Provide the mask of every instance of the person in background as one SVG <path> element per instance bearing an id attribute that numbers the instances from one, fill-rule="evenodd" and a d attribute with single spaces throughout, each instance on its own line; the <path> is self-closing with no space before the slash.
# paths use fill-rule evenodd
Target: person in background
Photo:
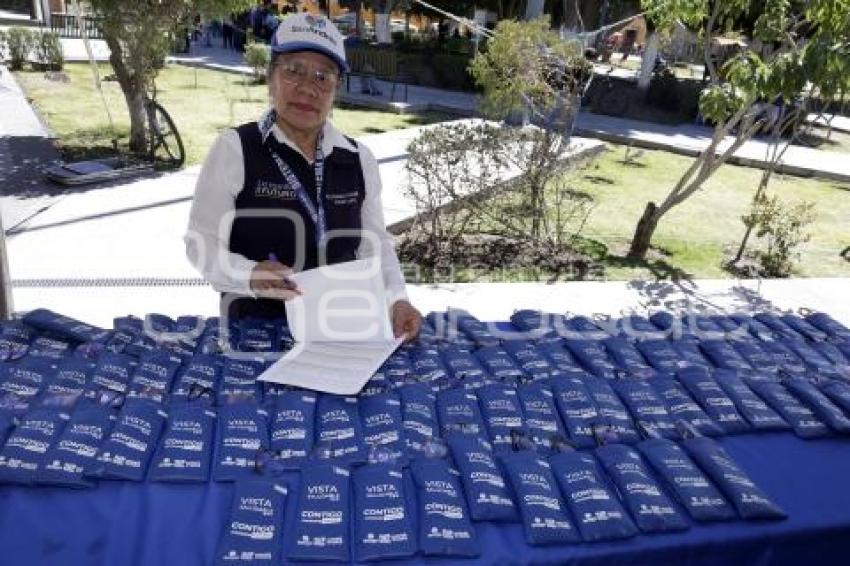
<path id="1" fill-rule="evenodd" d="M 421 314 L 410 304 L 392 239 L 385 227 L 381 197 L 381 183 L 376 159 L 368 148 L 339 132 L 328 119 L 341 76 L 348 69 L 341 32 L 324 17 L 301 13 L 283 19 L 273 37 L 268 79 L 272 105 L 259 120 L 225 131 L 212 146 L 197 181 L 185 242 L 188 259 L 222 295 L 222 314 L 236 319 L 250 317 L 281 318 L 285 315 L 284 302 L 302 293 L 287 277 L 294 272 L 366 257 L 378 257 L 387 296 L 387 303 L 395 335 L 412 339 L 419 333 Z"/>

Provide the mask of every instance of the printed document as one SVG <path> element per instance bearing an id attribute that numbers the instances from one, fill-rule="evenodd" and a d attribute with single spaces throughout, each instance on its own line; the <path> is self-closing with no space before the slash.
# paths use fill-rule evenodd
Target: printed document
<path id="1" fill-rule="evenodd" d="M 260 376 L 259 380 L 344 395 L 352 395 L 358 393 L 381 365 L 403 340 L 394 338 L 385 297 L 385 291 L 380 265 L 377 259 L 369 258 L 318 268 L 290 276 L 304 294 L 285 303 L 288 323 L 296 345 Z"/>

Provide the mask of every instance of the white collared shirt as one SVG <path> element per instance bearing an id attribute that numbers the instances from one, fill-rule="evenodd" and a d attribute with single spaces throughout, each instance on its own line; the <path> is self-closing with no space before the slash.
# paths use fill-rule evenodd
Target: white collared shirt
<path id="1" fill-rule="evenodd" d="M 231 225 L 222 226 L 222 218 L 232 218 L 236 199 L 244 185 L 244 164 L 241 140 L 235 129 L 228 129 L 220 135 L 211 148 L 202 167 L 196 186 L 187 231 L 184 238 L 188 260 L 217 291 L 256 297 L 250 286 L 250 275 L 257 262 L 230 251 L 229 238 Z M 365 186 L 365 196 L 361 210 L 362 230 L 371 232 L 375 238 L 363 238 L 356 254 L 358 259 L 379 256 L 389 304 L 407 298 L 404 280 L 394 246 L 393 238 L 386 229 L 381 198 L 382 188 L 377 160 L 369 149 L 361 144 L 354 145 L 333 126 L 329 120 L 323 126 L 323 153 L 330 156 L 335 146 L 359 153 Z M 278 141 L 304 154 L 275 123 L 268 130 Z M 270 117 L 267 112 L 258 122 L 259 127 Z M 374 250 L 374 242 L 379 242 L 380 250 Z"/>

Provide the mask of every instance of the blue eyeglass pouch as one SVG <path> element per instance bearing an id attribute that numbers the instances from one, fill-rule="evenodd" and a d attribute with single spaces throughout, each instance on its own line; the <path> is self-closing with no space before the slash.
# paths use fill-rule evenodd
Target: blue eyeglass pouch
<path id="1" fill-rule="evenodd" d="M 353 464 L 365 462 L 368 455 L 364 442 L 362 426 L 359 409 L 359 402 L 357 398 L 326 394 L 321 394 L 318 398 L 316 414 L 316 443 L 327 449 L 327 454 L 322 454 L 321 457 L 329 457 L 341 464 Z"/>
<path id="2" fill-rule="evenodd" d="M 181 364 L 180 360 L 171 353 L 163 350 L 153 350 L 142 355 L 130 381 L 128 394 L 128 398 L 143 398 L 159 403 L 164 403 L 168 398 L 174 377 Z"/>
<path id="3" fill-rule="evenodd" d="M 154 456 L 150 469 L 150 481 L 167 482 L 206 483 L 209 479 L 213 447 L 213 439 L 215 423 L 215 412 L 200 405 L 188 405 L 172 409 L 161 441 Z"/>
<path id="4" fill-rule="evenodd" d="M 843 411 L 812 383 L 804 378 L 791 378 L 784 382 L 787 389 L 813 411 L 815 415 L 835 431 L 844 434 L 850 433 L 850 421 Z"/>
<path id="5" fill-rule="evenodd" d="M 0 483 L 10 483 L 27 485 L 32 484 L 45 462 L 45 457 L 50 448 L 55 444 L 70 417 L 65 411 L 54 409 L 35 409 L 20 418 L 20 422 L 10 435 L 5 444 L 0 451 Z"/>
<path id="6" fill-rule="evenodd" d="M 452 457 L 461 474 L 461 479 L 472 519 L 478 521 L 516 521 L 518 517 L 515 505 L 511 498 L 501 470 L 497 465 L 490 444 L 481 438 L 468 435 L 451 434 L 447 439 Z"/>
<path id="7" fill-rule="evenodd" d="M 310 455 L 314 446 L 317 397 L 315 392 L 304 390 L 289 390 L 276 397 L 270 420 L 270 448 L 286 469 L 297 469 Z"/>
<path id="8" fill-rule="evenodd" d="M 788 515 L 766 495 L 733 460 L 721 445 L 712 439 L 706 437 L 686 438 L 682 443 L 683 447 L 699 467 L 711 478 L 732 504 L 740 516 L 745 519 L 785 519 Z"/>
<path id="9" fill-rule="evenodd" d="M 600 378 L 589 376 L 582 380 L 597 408 L 600 417 L 603 423 L 611 427 L 612 431 L 616 433 L 620 442 L 631 444 L 638 442 L 640 438 L 630 414 L 607 380 Z"/>
<path id="10" fill-rule="evenodd" d="M 554 369 L 552 365 L 546 359 L 536 348 L 532 342 L 525 340 L 505 340 L 502 345 L 503 349 L 511 355 L 528 380 L 533 381 L 537 381 L 550 378 Z"/>
<path id="11" fill-rule="evenodd" d="M 658 377 L 649 381 L 664 401 L 671 418 L 675 420 L 683 420 L 689 423 L 702 434 L 708 436 L 719 436 L 724 434 L 724 430 L 714 422 L 692 398 L 680 383 L 676 379 L 665 377 Z"/>
<path id="12" fill-rule="evenodd" d="M 424 384 L 411 384 L 403 387 L 398 390 L 400 397 L 405 441 L 407 454 L 410 459 L 416 458 L 426 451 L 430 442 L 439 436 L 435 404 L 436 395 Z"/>
<path id="13" fill-rule="evenodd" d="M 102 444 L 94 461 L 83 470 L 86 475 L 102 479 L 125 480 L 140 482 L 144 480 L 148 466 L 156 447 L 168 415 L 159 405 L 146 400 L 136 399 L 125 403 L 109 436 Z"/>
<path id="14" fill-rule="evenodd" d="M 517 391 L 524 418 L 525 425 L 533 442 L 540 453 L 547 453 L 551 448 L 551 438 L 556 435 L 560 437 L 566 436 L 565 429 L 558 415 L 553 393 L 545 383 L 537 382 L 518 386 Z"/>
<path id="15" fill-rule="evenodd" d="M 635 346 L 655 369 L 663 372 L 672 373 L 676 371 L 682 366 L 683 360 L 668 340 L 658 339 L 638 341 Z"/>
<path id="16" fill-rule="evenodd" d="M 287 531 L 289 535 L 286 556 L 289 560 L 340 562 L 349 562 L 350 473 L 348 469 L 326 462 L 314 462 L 302 467 L 296 512 L 296 520 Z"/>
<path id="17" fill-rule="evenodd" d="M 14 361 L 21 358 L 26 355 L 30 344 L 36 333 L 29 327 L 18 321 L 1 324 L 0 329 L 0 362 Z"/>
<path id="18" fill-rule="evenodd" d="M 538 351 L 550 364 L 555 370 L 569 374 L 578 371 L 583 371 L 579 363 L 571 353 L 564 346 L 561 339 L 559 338 L 550 342 L 542 343 L 537 346 Z"/>
<path id="19" fill-rule="evenodd" d="M 217 566 L 234 565 L 276 565 L 281 563 L 281 551 L 284 527 L 284 519 L 287 488 L 284 484 L 260 480 L 245 480 L 235 484 L 229 519 L 217 546 L 215 562 Z"/>
<path id="20" fill-rule="evenodd" d="M 845 412 L 850 413 L 850 384 L 842 381 L 831 379 L 823 379 L 816 382 L 819 388 L 832 402 L 842 408 Z"/>
<path id="21" fill-rule="evenodd" d="M 19 416 L 31 409 L 52 379 L 57 367 L 47 361 L 24 358 L 18 362 L 0 365 L 0 413 Z"/>
<path id="22" fill-rule="evenodd" d="M 788 391 L 782 383 L 768 379 L 750 379 L 746 382 L 754 392 L 758 395 L 772 408 L 793 428 L 795 434 L 801 438 L 818 438 L 828 436 L 832 434 L 828 426 L 819 419 L 811 409 L 803 404 L 793 395 Z"/>
<path id="23" fill-rule="evenodd" d="M 843 340 L 850 343 L 850 330 L 826 313 L 820 312 L 815 312 L 805 317 L 805 320 L 816 328 L 826 333 L 832 338 L 838 340 Z"/>
<path id="24" fill-rule="evenodd" d="M 68 358 L 63 360 L 59 363 L 54 377 L 49 384 L 57 384 L 69 388 L 79 390 L 81 394 L 92 376 L 95 364 L 85 359 L 73 358 Z"/>
<path id="25" fill-rule="evenodd" d="M 95 483 L 92 479 L 84 476 L 84 471 L 92 465 L 101 445 L 111 432 L 117 419 L 116 415 L 108 407 L 93 406 L 82 407 L 73 413 L 55 445 L 45 455 L 44 464 L 36 477 L 36 482 L 42 484 L 81 488 L 93 487 Z"/>
<path id="26" fill-rule="evenodd" d="M 652 373 L 652 369 L 640 352 L 631 342 L 621 337 L 610 337 L 601 342 L 614 362 L 619 368 L 635 375 L 644 375 L 648 373 Z"/>
<path id="27" fill-rule="evenodd" d="M 506 351 L 501 346 L 488 346 L 477 349 L 474 353 L 482 365 L 489 376 L 505 384 L 513 384 L 522 379 L 526 376 Z"/>
<path id="28" fill-rule="evenodd" d="M 740 339 L 730 340 L 730 343 L 733 347 L 756 371 L 770 373 L 776 373 L 779 369 L 779 364 L 775 357 L 770 353 L 764 350 L 758 342 L 751 337 L 746 339 Z M 727 369 L 724 371 L 736 371 Z"/>
<path id="29" fill-rule="evenodd" d="M 132 374 L 138 364 L 137 359 L 127 354 L 106 351 L 97 358 L 96 366 L 84 394 L 84 399 L 95 403 L 103 390 L 122 393 L 126 393 Z"/>
<path id="30" fill-rule="evenodd" d="M 604 424 L 605 419 L 601 416 L 594 401 L 585 385 L 585 381 L 578 378 L 552 379 L 551 386 L 558 413 L 563 421 L 567 436 L 574 445 L 579 448 L 588 448 L 596 445 L 593 433 L 593 424 Z"/>
<path id="31" fill-rule="evenodd" d="M 405 463 L 405 442 L 400 399 L 394 391 L 360 399 L 360 413 L 365 444 L 371 451 L 379 449 L 383 450 L 386 456 L 401 464 Z"/>
<path id="32" fill-rule="evenodd" d="M 526 542 L 534 546 L 578 542 L 581 537 L 569 518 L 549 463 L 533 452 L 524 451 L 503 454 L 498 457 L 505 470 L 517 502 L 519 506 Z"/>
<path id="33" fill-rule="evenodd" d="M 261 451 L 268 449 L 269 443 L 268 416 L 267 411 L 252 403 L 241 403 L 221 407 L 218 412 L 215 458 L 213 468 L 213 480 L 218 481 L 233 481 L 254 476 L 257 458 Z"/>
<path id="34" fill-rule="evenodd" d="M 413 378 L 413 366 L 407 354 L 402 352 L 396 351 L 381 366 L 378 371 L 383 372 L 389 383 L 394 387 L 400 387 L 410 382 Z"/>
<path id="35" fill-rule="evenodd" d="M 412 557 L 417 552 L 417 542 L 407 497 L 405 493 L 403 468 L 396 464 L 379 463 L 366 465 L 355 469 L 352 474 L 352 481 L 354 493 L 354 557 L 357 562 Z"/>
<path id="36" fill-rule="evenodd" d="M 665 439 L 658 438 L 643 441 L 637 445 L 638 449 L 662 479 L 671 492 L 688 512 L 692 519 L 703 522 L 710 521 L 725 521 L 737 518 L 735 511 L 711 481 L 693 462 L 684 450 L 675 443 Z"/>
<path id="37" fill-rule="evenodd" d="M 628 378 L 611 382 L 613 387 L 629 410 L 636 423 L 646 428 L 654 430 L 660 435 L 666 438 L 674 439 L 678 437 L 675 427 L 664 402 L 655 391 L 648 381 Z"/>
<path id="38" fill-rule="evenodd" d="M 527 432 L 523 420 L 518 398 L 515 388 L 498 384 L 481 387 L 476 392 L 479 402 L 480 409 L 487 428 L 490 442 L 495 453 L 499 453 L 512 450 L 512 429 Z"/>
<path id="39" fill-rule="evenodd" d="M 714 374 L 714 378 L 736 405 L 739 412 L 750 424 L 756 431 L 781 430 L 790 430 L 791 426 L 775 411 L 768 406 L 762 399 L 758 397 L 734 370 L 717 370 Z"/>
<path id="40" fill-rule="evenodd" d="M 465 501 L 458 472 L 450 467 L 446 461 L 434 459 L 419 459 L 411 464 L 410 469 L 417 490 L 419 545 L 422 554 L 426 556 L 468 558 L 480 556 L 481 551 L 480 544 Z"/>
<path id="41" fill-rule="evenodd" d="M 615 444 L 609 444 L 597 448 L 595 453 L 608 475 L 614 483 L 628 508 L 637 527 L 645 533 L 679 532 L 690 528 L 689 523 L 662 488 L 644 463 L 639 453 L 631 447 Z"/>
<path id="42" fill-rule="evenodd" d="M 565 339 L 564 342 L 566 346 L 585 368 L 596 376 L 612 380 L 616 378 L 616 367 L 610 359 L 605 348 L 600 341 L 593 340 L 573 339 Z"/>
<path id="43" fill-rule="evenodd" d="M 262 400 L 262 389 L 257 379 L 264 369 L 263 363 L 257 361 L 226 358 L 221 373 L 217 395 L 219 405 L 231 403 L 252 402 L 259 404 Z"/>
<path id="44" fill-rule="evenodd" d="M 560 486 L 566 505 L 571 512 L 583 540 L 589 542 L 593 542 L 626 539 L 637 535 L 638 531 L 628 514 L 608 484 L 598 467 L 596 461 L 590 453 L 577 451 L 554 454 L 550 459 L 552 472 Z"/>
<path id="45" fill-rule="evenodd" d="M 440 424 L 440 429 L 443 435 L 451 433 L 469 434 L 481 436 L 486 436 L 486 431 L 476 395 L 464 389 L 458 388 L 439 392 L 436 399 L 436 408 Z"/>
<path id="46" fill-rule="evenodd" d="M 466 381 L 481 380 L 485 375 L 485 371 L 476 357 L 470 351 L 454 346 L 449 346 L 441 350 L 442 359 L 453 382 L 465 385 Z"/>
<path id="47" fill-rule="evenodd" d="M 430 348 L 416 348 L 411 350 L 410 355 L 412 366 L 416 381 L 427 385 L 434 390 L 446 388 L 449 384 L 449 373 L 443 363 L 438 350 Z"/>
<path id="48" fill-rule="evenodd" d="M 733 402 L 725 393 L 719 385 L 712 377 L 709 372 L 696 368 L 686 368 L 678 371 L 677 378 L 698 402 L 709 416 L 727 433 L 732 434 L 750 431 L 750 426 L 737 411 Z"/>
<path id="49" fill-rule="evenodd" d="M 217 355 L 195 354 L 188 363 L 183 371 L 178 371 L 171 397 L 171 403 L 187 402 L 198 400 L 208 405 L 215 403 L 214 394 L 217 389 L 223 363 L 223 358 Z M 193 394 L 193 385 L 196 391 L 207 391 L 208 395 L 201 395 Z"/>
<path id="50" fill-rule="evenodd" d="M 238 328 L 238 341 L 236 345 L 236 349 L 242 352 L 271 352 L 279 350 L 279 338 L 274 325 L 266 324 L 266 321 L 255 319 L 244 319 L 239 321 Z"/>
<path id="51" fill-rule="evenodd" d="M 72 346 L 69 342 L 50 336 L 46 336 L 42 335 L 37 337 L 30 343 L 27 356 L 32 359 L 43 359 L 54 362 L 58 362 L 72 353 Z"/>
<path id="52" fill-rule="evenodd" d="M 745 371 L 753 369 L 747 361 L 725 340 L 704 340 L 700 342 L 700 348 L 714 365 L 719 368 Z"/>

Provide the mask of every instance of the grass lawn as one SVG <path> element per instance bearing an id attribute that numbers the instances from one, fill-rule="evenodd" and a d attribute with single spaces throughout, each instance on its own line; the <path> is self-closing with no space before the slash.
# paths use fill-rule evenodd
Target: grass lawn
<path id="1" fill-rule="evenodd" d="M 648 265 L 637 265 L 623 259 L 638 219 L 648 200 L 660 202 L 693 159 L 660 151 L 645 151 L 634 166 L 623 164 L 624 147 L 612 145 L 577 181 L 577 187 L 593 195 L 597 202 L 583 235 L 608 245 L 609 256 L 606 262 L 606 275 L 613 279 L 647 278 L 654 276 L 669 277 L 672 267 L 698 278 L 730 277 L 722 268 L 723 260 L 736 250 L 744 230 L 740 217 L 748 210 L 751 198 L 761 176 L 761 170 L 730 165 L 722 166 L 699 192 L 667 214 L 661 221 L 653 239 L 655 249 L 650 252 Z M 830 276 L 850 276 L 850 262 L 839 254 L 850 246 L 850 186 L 835 182 L 782 175 L 773 175 L 768 191 L 789 202 L 805 200 L 816 203 L 817 220 L 809 229 L 813 239 L 801 247 L 802 256 L 798 275 L 811 277 Z"/>
<path id="2" fill-rule="evenodd" d="M 623 259 L 637 221 L 648 200 L 660 201 L 693 159 L 659 151 L 645 151 L 635 163 L 623 164 L 624 147 L 612 145 L 592 166 L 577 177 L 575 188 L 593 195 L 597 204 L 582 235 L 606 247 L 605 276 L 611 279 L 669 277 L 675 274 L 703 278 L 730 277 L 721 265 L 736 248 L 744 229 L 740 217 L 747 211 L 762 171 L 730 165 L 723 166 L 700 192 L 665 216 L 658 227 L 648 262 L 635 263 Z M 189 163 L 200 163 L 215 137 L 225 128 L 256 118 L 267 105 L 267 87 L 247 84 L 241 76 L 174 65 L 160 73 L 158 98 L 175 120 L 186 145 Z M 15 75 L 63 145 L 67 160 L 111 152 L 108 119 L 92 82 L 88 65 L 70 64 L 66 68 L 70 83 L 47 82 L 41 73 L 23 72 Z M 775 175 L 768 190 L 787 201 L 809 200 L 816 203 L 817 220 L 811 228 L 812 240 L 802 247 L 799 276 L 850 276 L 850 262 L 840 254 L 850 255 L 850 186 L 834 182 Z M 439 114 L 416 116 L 337 107 L 333 115 L 334 122 L 347 135 L 358 136 L 447 119 Z M 122 94 L 115 82 L 104 82 L 104 91 L 120 136 L 126 141 L 128 120 Z M 504 273 L 495 280 L 546 279 L 546 275 L 527 268 Z M 834 143 L 822 149 L 848 151 L 850 136 L 834 134 Z M 103 75 L 111 72 L 106 65 L 101 67 Z"/>
<path id="3" fill-rule="evenodd" d="M 257 118 L 268 105 L 267 86 L 248 84 L 243 76 L 173 64 L 161 72 L 157 80 L 157 99 L 174 119 L 186 147 L 188 164 L 200 163 L 217 135 L 224 129 Z M 71 81 L 67 83 L 44 80 L 43 73 L 19 72 L 14 75 L 60 141 L 65 159 L 70 160 L 111 154 L 112 137 L 106 112 L 94 85 L 89 64 L 67 64 L 64 69 Z M 353 137 L 443 120 L 445 116 L 436 113 L 423 116 L 397 114 L 370 110 L 334 108 L 332 119 L 343 132 Z M 103 85 L 104 94 L 122 146 L 125 150 L 129 131 L 129 120 L 123 96 L 117 82 L 107 80 Z M 113 73 L 108 65 L 100 65 L 101 77 Z"/>

